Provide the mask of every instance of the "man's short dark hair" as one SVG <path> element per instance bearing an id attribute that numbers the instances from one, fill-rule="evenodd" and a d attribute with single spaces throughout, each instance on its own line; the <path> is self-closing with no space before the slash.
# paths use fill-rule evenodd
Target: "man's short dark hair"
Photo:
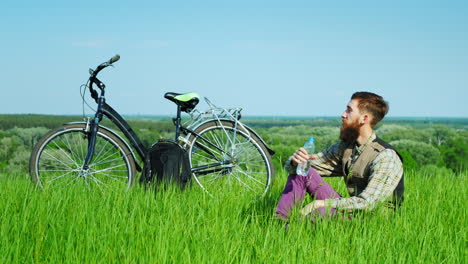
<path id="1" fill-rule="evenodd" d="M 389 107 L 388 103 L 380 96 L 376 94 L 369 92 L 356 92 L 351 96 L 351 100 L 357 99 L 358 103 L 358 109 L 362 112 L 366 112 L 372 115 L 370 126 L 373 127 L 384 118 L 384 116 L 388 113 Z"/>

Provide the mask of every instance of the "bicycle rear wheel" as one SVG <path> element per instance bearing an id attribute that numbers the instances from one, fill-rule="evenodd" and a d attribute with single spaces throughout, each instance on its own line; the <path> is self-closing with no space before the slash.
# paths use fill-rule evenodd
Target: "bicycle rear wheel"
<path id="1" fill-rule="evenodd" d="M 264 144 L 257 136 L 246 129 L 238 126 L 236 127 L 234 122 L 228 121 L 219 121 L 213 120 L 202 125 L 195 130 L 196 134 L 192 134 L 189 138 L 190 143 L 188 150 L 193 175 L 196 182 L 205 190 L 210 194 L 217 195 L 229 193 L 246 194 L 257 196 L 263 196 L 268 190 L 272 183 L 274 176 L 274 169 L 270 154 Z"/>
<path id="2" fill-rule="evenodd" d="M 95 189 L 111 189 L 115 190 L 129 187 L 132 183 L 136 172 L 135 162 L 130 150 L 122 140 L 111 132 L 101 127 L 98 131 L 94 156 L 87 170 L 82 169 L 87 152 L 88 140 L 88 133 L 85 132 L 85 124 L 68 124 L 51 132 L 39 141 L 32 153 L 30 160 L 30 174 L 32 181 L 40 187 L 57 188 L 61 188 L 72 185 L 81 185 Z"/>

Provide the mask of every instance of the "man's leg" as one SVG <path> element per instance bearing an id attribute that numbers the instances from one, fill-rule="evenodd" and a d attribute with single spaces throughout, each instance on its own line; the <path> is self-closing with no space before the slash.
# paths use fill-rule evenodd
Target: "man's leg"
<path id="1" fill-rule="evenodd" d="M 308 178 L 307 192 L 313 197 L 317 200 L 332 199 L 341 197 L 341 195 L 334 190 L 315 170 L 311 168 L 307 176 Z M 332 216 L 336 214 L 336 208 L 327 208 L 323 207 L 318 209 L 315 215 L 324 216 Z"/>
<path id="2" fill-rule="evenodd" d="M 325 182 L 319 174 L 315 170 L 311 168 L 307 176 L 303 176 L 292 174 L 288 176 L 288 179 L 276 210 L 276 216 L 286 219 L 288 217 L 292 207 L 297 204 L 301 203 L 306 192 L 320 200 L 332 198 L 339 198 L 340 196 L 329 184 Z M 319 209 L 321 215 L 325 215 L 326 211 L 326 208 Z M 334 214 L 334 208 L 332 212 Z"/>

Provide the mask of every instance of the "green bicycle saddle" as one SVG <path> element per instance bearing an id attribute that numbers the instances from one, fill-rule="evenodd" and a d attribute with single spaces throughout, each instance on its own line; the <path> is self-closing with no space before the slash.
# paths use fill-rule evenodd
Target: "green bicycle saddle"
<path id="1" fill-rule="evenodd" d="M 188 113 L 194 109 L 195 107 L 199 102 L 199 95 L 196 93 L 192 92 L 183 94 L 171 92 L 168 92 L 163 96 L 167 99 L 173 102 L 181 107 L 181 111 L 187 112 Z"/>

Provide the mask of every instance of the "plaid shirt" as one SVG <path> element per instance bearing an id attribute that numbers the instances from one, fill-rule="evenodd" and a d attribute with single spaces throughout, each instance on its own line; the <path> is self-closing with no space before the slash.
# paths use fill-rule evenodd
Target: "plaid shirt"
<path id="1" fill-rule="evenodd" d="M 348 198 L 326 199 L 325 202 L 327 206 L 339 209 L 373 209 L 379 202 L 383 202 L 391 197 L 403 174 L 403 168 L 402 163 L 395 151 L 390 149 L 386 149 L 379 154 L 370 164 L 370 173 L 368 185 L 362 192 L 357 195 Z M 331 146 L 324 151 L 317 154 L 318 159 L 310 161 L 311 167 L 315 169 L 321 176 L 326 177 L 343 175 L 341 162 L 346 145 L 346 143 L 340 142 Z M 353 160 L 357 159 L 367 145 L 367 144 L 359 146 L 355 145 L 352 157 Z M 295 174 L 296 167 L 291 165 L 291 157 L 287 162 L 285 168 L 288 173 Z M 368 142 L 373 141 L 376 137 L 374 132 Z"/>

